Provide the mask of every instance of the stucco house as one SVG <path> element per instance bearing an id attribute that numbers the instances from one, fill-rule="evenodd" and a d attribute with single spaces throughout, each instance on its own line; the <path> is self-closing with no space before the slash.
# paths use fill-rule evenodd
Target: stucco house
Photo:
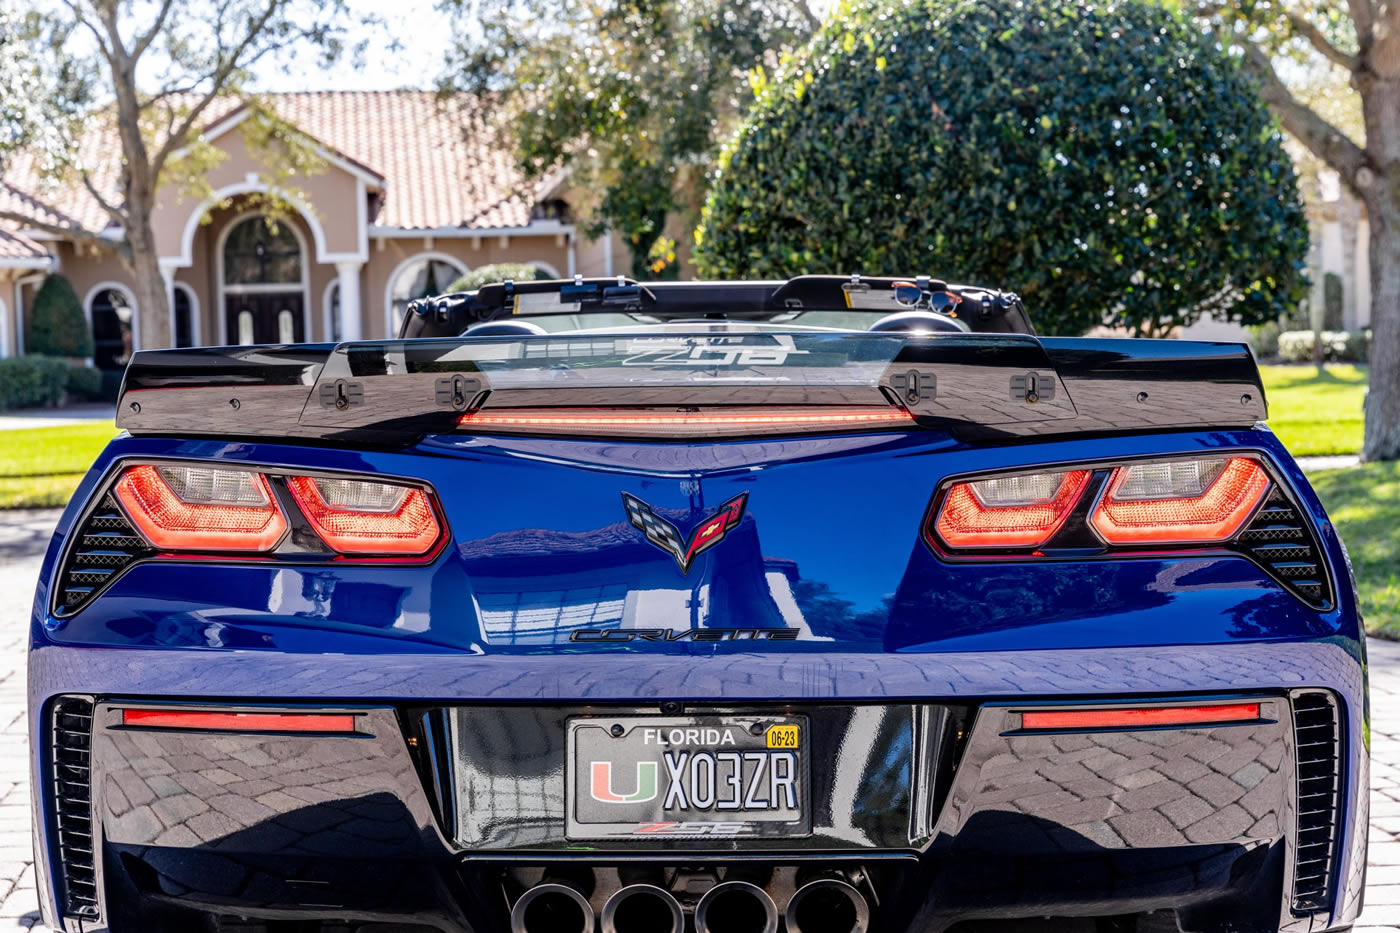
<path id="1" fill-rule="evenodd" d="M 408 300 L 443 288 L 465 271 L 493 262 L 529 263 L 553 276 L 600 275 L 629 271 L 631 261 L 617 236 L 588 241 L 572 223 L 568 190 L 563 177 L 537 184 L 523 179 L 504 144 L 495 138 L 485 109 L 468 99 L 444 108 L 429 91 L 287 93 L 264 97 L 281 118 L 302 132 L 320 157 L 322 171 L 297 179 L 290 221 L 270 226 L 255 205 L 269 177 L 240 131 L 252 111 L 245 102 L 230 101 L 204 126 L 203 135 L 223 155 L 207 176 L 213 195 L 199 200 L 177 190 L 163 191 L 154 218 L 155 235 L 171 307 L 171 331 L 178 346 L 376 338 L 392 334 Z M 89 319 L 96 342 L 95 365 L 119 371 L 133 349 L 143 348 L 131 277 L 113 251 L 22 225 L 0 223 L 0 357 L 25 353 L 26 326 L 34 294 L 47 272 L 60 271 L 72 282 Z M 108 229 L 109 217 L 81 182 L 56 187 L 40 178 L 30 160 L 19 158 L 0 179 L 0 208 L 98 233 Z M 94 132 L 83 158 L 98 185 L 114 190 L 119 164 L 115 139 Z"/>

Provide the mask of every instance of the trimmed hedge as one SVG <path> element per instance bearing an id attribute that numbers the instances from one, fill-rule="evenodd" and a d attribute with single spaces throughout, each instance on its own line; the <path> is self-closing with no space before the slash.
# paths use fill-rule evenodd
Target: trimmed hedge
<path id="1" fill-rule="evenodd" d="M 102 371 L 90 366 L 74 366 L 69 369 L 67 376 L 67 394 L 74 398 L 90 401 L 105 400 Z"/>
<path id="2" fill-rule="evenodd" d="M 9 409 L 52 406 L 62 403 L 68 386 L 69 373 L 72 368 L 66 360 L 32 354 L 20 357 L 0 359 L 0 411 Z"/>
<path id="3" fill-rule="evenodd" d="M 544 280 L 550 278 L 547 274 L 533 265 L 516 263 L 500 263 L 485 265 L 470 271 L 451 284 L 447 290 L 448 293 L 472 291 L 484 285 L 509 280 L 518 282 Z"/>
<path id="4" fill-rule="evenodd" d="M 1368 359 L 1370 335 L 1369 331 L 1322 331 L 1323 359 L 1330 362 L 1364 362 Z M 1285 361 L 1296 362 L 1312 362 L 1314 358 L 1314 332 L 1310 330 L 1284 331 L 1279 335 L 1277 347 L 1279 356 Z"/>
<path id="5" fill-rule="evenodd" d="M 1218 318 L 1256 324 L 1278 318 L 1303 297 L 1308 231 L 1293 169 L 1275 123 L 1239 64 L 1167 4 L 1130 0 L 849 0 L 836 8 L 811 44 L 771 77 L 754 74 L 757 103 L 723 154 L 696 238 L 697 269 L 706 278 L 784 278 L 802 273 L 927 274 L 1018 291 L 1042 334 L 1073 334 L 1104 322 L 1156 333 L 1209 312 Z"/>
<path id="6" fill-rule="evenodd" d="M 50 274 L 44 280 L 35 296 L 26 341 L 29 353 L 59 357 L 86 358 L 93 356 L 94 348 L 92 333 L 78 296 L 67 279 L 60 274 Z"/>

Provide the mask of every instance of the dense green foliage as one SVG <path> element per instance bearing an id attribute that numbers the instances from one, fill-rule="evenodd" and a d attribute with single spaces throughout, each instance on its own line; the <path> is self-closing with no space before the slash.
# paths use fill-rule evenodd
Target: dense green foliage
<path id="1" fill-rule="evenodd" d="M 0 359 L 0 410 L 56 405 L 63 400 L 68 384 L 68 374 L 71 367 L 68 361 L 34 354 L 24 356 Z"/>
<path id="2" fill-rule="evenodd" d="M 517 282 L 543 280 L 549 277 L 546 273 L 532 265 L 523 263 L 498 263 L 481 266 L 468 272 L 452 283 L 447 289 L 447 293 L 470 291 L 475 290 L 486 284 L 509 280 Z"/>
<path id="3" fill-rule="evenodd" d="M 1327 272 L 1324 276 L 1324 286 L 1323 291 L 1324 301 L 1322 329 L 1328 331 L 1339 331 L 1343 329 L 1344 282 L 1341 276 L 1334 272 Z"/>
<path id="4" fill-rule="evenodd" d="M 783 277 L 806 272 L 921 273 L 1017 290 L 1043 333 L 1078 333 L 1104 320 L 1154 334 L 1207 312 L 1253 324 L 1276 318 L 1303 295 L 1307 229 L 1292 167 L 1269 115 L 1235 62 L 1171 10 L 1145 2 L 1031 0 L 856 0 L 838 9 L 809 46 L 766 84 L 759 78 L 756 108 L 723 155 L 697 238 L 700 273 L 715 277 Z"/>
<path id="5" fill-rule="evenodd" d="M 499 102 L 500 129 L 514 142 L 520 163 L 532 177 L 547 177 L 564 165 L 572 172 L 570 200 L 590 236 L 612 227 L 630 244 L 634 276 L 666 275 L 675 257 L 672 240 L 663 236 L 668 216 L 677 214 L 693 223 L 704 200 L 708 168 L 749 104 L 747 72 L 808 40 L 818 21 L 806 0 L 443 0 L 462 19 L 459 46 L 443 81 L 448 87 L 493 95 Z"/>
<path id="6" fill-rule="evenodd" d="M 93 339 L 80 301 L 67 278 L 56 273 L 46 277 L 35 296 L 26 341 L 28 352 L 61 357 L 87 358 L 93 355 Z"/>
<path id="7" fill-rule="evenodd" d="M 67 393 L 71 400 L 97 401 L 106 399 L 115 401 L 115 394 L 108 399 L 104 389 L 103 371 L 91 366 L 72 366 L 67 373 Z"/>

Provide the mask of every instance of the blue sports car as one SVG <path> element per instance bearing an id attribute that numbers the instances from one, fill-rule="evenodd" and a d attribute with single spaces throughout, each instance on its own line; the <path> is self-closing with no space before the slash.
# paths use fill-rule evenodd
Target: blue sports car
<path id="1" fill-rule="evenodd" d="M 1349 928 L 1360 912 L 1365 878 L 1369 739 L 1364 641 L 1345 550 L 1302 472 L 1269 429 L 1258 370 L 1246 346 L 1182 341 L 1038 338 L 1016 294 L 934 280 L 807 276 L 772 282 L 639 283 L 619 278 L 497 284 L 413 303 L 397 340 L 138 352 L 125 375 L 116 437 L 96 461 L 58 525 L 35 593 L 29 672 L 35 842 L 43 921 L 66 933 L 928 933 L 993 931 L 1309 933 Z"/>

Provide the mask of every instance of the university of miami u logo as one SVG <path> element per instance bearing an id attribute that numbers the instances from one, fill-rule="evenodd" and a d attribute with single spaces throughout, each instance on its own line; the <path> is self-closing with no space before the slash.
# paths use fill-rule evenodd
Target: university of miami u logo
<path id="1" fill-rule="evenodd" d="M 658 795 L 658 767 L 656 762 L 638 762 L 636 766 L 636 788 L 634 792 L 626 795 L 615 793 L 612 784 L 612 761 L 593 761 L 591 765 L 591 795 L 594 800 L 609 803 L 639 803 L 651 801 Z"/>

